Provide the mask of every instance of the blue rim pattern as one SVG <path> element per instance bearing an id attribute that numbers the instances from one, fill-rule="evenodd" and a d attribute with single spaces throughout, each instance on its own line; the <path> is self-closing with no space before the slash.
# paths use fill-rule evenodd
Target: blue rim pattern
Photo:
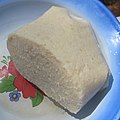
<path id="1" fill-rule="evenodd" d="M 93 112 L 91 116 L 91 120 L 107 120 L 105 119 L 109 118 L 109 120 L 118 120 L 120 116 L 120 98 L 119 94 L 120 88 L 120 79 L 119 81 L 120 75 L 120 31 L 120 24 L 110 11 L 98 0 L 39 0 L 41 1 L 45 1 L 54 4 L 59 5 L 68 9 L 75 13 L 79 16 L 81 16 L 90 22 L 97 36 L 99 44 L 100 44 L 101 51 L 102 51 L 108 65 L 112 74 L 114 79 L 113 84 L 111 89 L 105 97 L 101 102 L 94 112 Z M 3 4 L 8 4 L 6 3 L 17 1 L 18 0 L 6 0 L 3 2 L 4 0 L 0 0 L 0 5 Z"/>

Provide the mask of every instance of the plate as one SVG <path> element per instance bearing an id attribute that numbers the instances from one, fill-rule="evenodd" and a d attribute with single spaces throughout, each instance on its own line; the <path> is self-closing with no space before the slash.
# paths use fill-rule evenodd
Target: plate
<path id="1" fill-rule="evenodd" d="M 4 72 L 4 76 L 8 77 L 12 82 L 10 84 L 10 89 L 8 86 L 8 92 L 2 91 L 3 92 L 0 96 L 0 118 L 4 120 L 29 120 L 67 120 L 74 120 L 78 119 L 83 120 L 118 120 L 120 116 L 120 104 L 119 106 L 120 98 L 118 95 L 120 88 L 120 84 L 116 76 L 109 76 L 110 83 L 108 88 L 100 92 L 85 105 L 82 110 L 77 113 L 76 115 L 66 112 L 60 108 L 54 105 L 48 98 L 44 96 L 44 98 L 41 104 L 35 107 L 31 106 L 38 103 L 31 103 L 33 102 L 29 97 L 30 92 L 17 91 L 17 87 L 14 89 L 14 73 L 12 74 L 9 69 L 10 65 L 12 69 L 15 69 L 12 63 L 12 60 L 9 53 L 7 49 L 7 43 L 6 41 L 9 34 L 21 27 L 27 24 L 36 19 L 49 9 L 53 5 L 58 5 L 66 8 L 77 15 L 83 17 L 90 22 L 95 32 L 101 47 L 104 55 L 109 66 L 114 75 L 113 65 L 111 67 L 111 61 L 116 62 L 116 59 L 113 61 L 109 55 L 107 50 L 108 46 L 104 41 L 112 41 L 115 36 L 116 31 L 120 26 L 118 22 L 115 17 L 111 14 L 107 8 L 98 1 L 94 0 L 72 0 L 68 2 L 67 0 L 25 0 L 27 1 L 21 0 L 0 0 L 0 62 L 0 71 Z M 31 84 L 26 83 L 32 91 Z M 113 53 L 114 49 L 114 47 L 110 49 Z M 105 39 L 109 34 L 109 39 Z M 120 35 L 118 35 L 118 40 L 120 40 Z M 6 87 L 6 83 L 1 87 Z M 94 10 L 93 14 L 89 13 Z M 85 11 L 89 9 L 91 11 Z M 105 10 L 105 13 L 101 12 Z M 13 76 L 10 79 L 9 76 Z M 23 96 L 27 94 L 27 97 Z M 2 83 L 0 79 L 0 84 Z M 112 79 L 115 77 L 115 80 Z M 12 98 L 13 96 L 14 94 L 14 98 Z M 117 44 L 118 46 L 118 41 Z"/>

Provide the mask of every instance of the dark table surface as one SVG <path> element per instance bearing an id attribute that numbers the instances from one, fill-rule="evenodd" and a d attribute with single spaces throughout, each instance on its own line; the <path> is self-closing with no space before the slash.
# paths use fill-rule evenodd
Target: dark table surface
<path id="1" fill-rule="evenodd" d="M 120 17 L 120 0 L 101 0 L 101 2 L 102 2 L 111 10 L 114 15 L 118 17 L 119 15 Z"/>

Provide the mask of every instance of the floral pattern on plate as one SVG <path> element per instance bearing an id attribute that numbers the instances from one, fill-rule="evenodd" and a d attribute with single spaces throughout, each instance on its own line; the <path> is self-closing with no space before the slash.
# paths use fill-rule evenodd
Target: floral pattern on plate
<path id="1" fill-rule="evenodd" d="M 20 99 L 22 97 L 26 99 L 28 99 L 28 98 L 32 101 L 32 105 L 33 107 L 37 106 L 43 101 L 45 94 L 38 88 L 33 84 L 31 83 L 20 74 L 17 70 L 14 64 L 11 56 L 3 56 L 3 60 L 1 61 L 3 65 L 1 69 L 0 70 L 0 93 L 4 93 L 4 92 L 8 93 L 9 98 L 11 102 L 18 102 Z"/>

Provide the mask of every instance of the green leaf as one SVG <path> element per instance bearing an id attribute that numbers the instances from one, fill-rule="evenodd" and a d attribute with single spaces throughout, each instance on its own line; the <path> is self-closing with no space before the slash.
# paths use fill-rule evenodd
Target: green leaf
<path id="1" fill-rule="evenodd" d="M 7 60 L 6 56 L 3 56 L 3 58 Z"/>
<path id="2" fill-rule="evenodd" d="M 11 61 L 12 59 L 13 61 L 12 57 L 13 56 L 7 56 L 7 59 Z"/>
<path id="3" fill-rule="evenodd" d="M 35 97 L 30 97 L 30 98 L 32 102 L 32 106 L 35 107 L 37 106 L 42 102 L 44 98 L 43 94 L 39 91 L 37 89 L 37 93 Z"/>
<path id="4" fill-rule="evenodd" d="M 14 83 L 15 77 L 13 76 L 9 76 L 7 79 L 6 77 L 2 79 L 2 83 L 0 85 L 0 93 L 9 92 L 10 92 L 16 89 L 15 85 L 14 87 Z"/>
<path id="5" fill-rule="evenodd" d="M 0 61 L 4 64 L 8 65 L 6 60 L 4 60 Z"/>

